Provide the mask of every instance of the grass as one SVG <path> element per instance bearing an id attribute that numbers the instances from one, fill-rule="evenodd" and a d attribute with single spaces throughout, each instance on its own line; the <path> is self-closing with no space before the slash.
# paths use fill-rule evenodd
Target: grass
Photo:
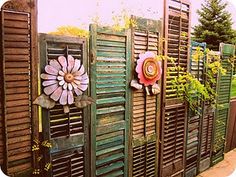
<path id="1" fill-rule="evenodd" d="M 236 97 L 236 75 L 234 75 L 233 78 L 232 83 L 231 94 L 231 98 L 234 97 Z"/>

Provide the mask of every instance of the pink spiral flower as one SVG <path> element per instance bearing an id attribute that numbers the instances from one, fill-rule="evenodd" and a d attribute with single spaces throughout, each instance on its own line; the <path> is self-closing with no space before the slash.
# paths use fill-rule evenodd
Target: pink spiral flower
<path id="1" fill-rule="evenodd" d="M 155 54 L 153 52 L 147 51 L 147 52 L 140 54 L 139 53 L 139 58 L 137 61 L 136 71 L 138 74 L 139 81 L 140 83 L 146 85 L 144 86 L 154 85 L 158 79 L 159 80 L 161 78 L 162 70 L 161 66 L 161 62 L 156 60 L 155 58 Z"/>
<path id="2" fill-rule="evenodd" d="M 67 59 L 63 56 L 59 56 L 57 60 L 56 59 L 50 60 L 49 65 L 45 65 L 45 71 L 46 73 L 41 74 L 41 78 L 44 79 L 42 85 L 45 87 L 43 91 L 47 95 L 52 99 L 55 101 L 59 101 L 60 105 L 65 105 L 69 104 L 70 105 L 74 103 L 74 93 L 77 95 L 82 95 L 82 94 L 88 87 L 89 79 L 84 67 L 81 63 L 81 61 L 77 59 L 74 59 L 70 54 Z"/>

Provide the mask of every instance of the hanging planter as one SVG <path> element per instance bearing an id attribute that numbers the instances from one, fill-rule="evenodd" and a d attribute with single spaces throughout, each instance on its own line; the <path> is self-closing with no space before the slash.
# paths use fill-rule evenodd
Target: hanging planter
<path id="1" fill-rule="evenodd" d="M 58 59 L 51 60 L 48 65 L 44 67 L 46 73 L 41 73 L 41 78 L 45 81 L 41 82 L 44 88 L 43 90 L 44 94 L 40 95 L 34 102 L 34 104 L 37 104 L 45 108 L 50 109 L 54 107 L 57 102 L 64 107 L 64 111 L 65 113 L 69 112 L 69 105 L 75 103 L 76 106 L 80 108 L 84 107 L 93 102 L 92 98 L 82 95 L 84 91 L 86 91 L 88 87 L 89 79 L 84 67 L 79 59 L 75 59 L 70 55 L 66 58 L 63 56 L 59 56 Z"/>
<path id="2" fill-rule="evenodd" d="M 131 81 L 131 86 L 136 88 L 137 89 L 141 89 L 143 84 L 145 86 L 145 90 L 146 90 L 148 94 L 150 94 L 149 91 L 148 86 L 151 86 L 151 90 L 153 94 L 157 94 L 160 93 L 160 88 L 158 84 L 156 82 L 161 78 L 162 70 L 161 65 L 161 61 L 159 61 L 156 59 L 156 55 L 152 52 L 148 51 L 147 52 L 140 54 L 139 53 L 139 58 L 137 61 L 137 65 L 135 69 L 138 75 L 138 81 L 134 80 Z"/>

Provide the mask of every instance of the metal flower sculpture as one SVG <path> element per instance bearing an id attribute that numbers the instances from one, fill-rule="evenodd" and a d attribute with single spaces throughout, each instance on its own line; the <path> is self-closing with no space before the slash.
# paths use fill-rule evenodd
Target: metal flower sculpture
<path id="1" fill-rule="evenodd" d="M 88 88 L 89 79 L 84 67 L 79 59 L 75 59 L 70 55 L 66 58 L 63 56 L 59 56 L 57 60 L 55 59 L 50 61 L 49 64 L 45 66 L 45 73 L 41 74 L 41 78 L 44 80 L 41 85 L 45 86 L 43 90 L 45 95 L 42 95 L 37 98 L 34 103 L 46 108 L 52 108 L 55 104 L 55 102 L 60 102 L 58 103 L 64 106 L 64 112 L 69 112 L 69 105 L 75 103 L 75 105 L 81 105 L 86 106 L 94 101 L 92 99 L 86 96 L 82 96 L 83 92 Z M 88 104 L 79 104 L 75 102 L 85 101 Z M 78 97 L 76 100 L 73 95 L 77 95 Z"/>
<path id="2" fill-rule="evenodd" d="M 161 65 L 161 61 L 159 61 L 156 59 L 156 55 L 152 52 L 148 51 L 147 52 L 139 54 L 139 58 L 137 61 L 137 65 L 135 71 L 137 72 L 139 81 L 140 84 L 134 81 L 131 82 L 131 86 L 135 87 L 136 89 L 140 89 L 140 85 L 142 84 L 144 85 L 147 92 L 149 94 L 148 86 L 151 86 L 152 88 L 151 90 L 153 94 L 157 94 L 160 92 L 160 88 L 156 82 L 161 78 L 162 70 Z"/>

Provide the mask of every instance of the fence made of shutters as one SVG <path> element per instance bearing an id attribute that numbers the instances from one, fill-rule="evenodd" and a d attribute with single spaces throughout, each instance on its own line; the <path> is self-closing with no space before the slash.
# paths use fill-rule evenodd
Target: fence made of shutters
<path id="1" fill-rule="evenodd" d="M 234 97 L 232 100 L 231 98 L 230 105 L 230 114 L 228 124 L 227 130 L 227 134 L 226 145 L 225 152 L 228 152 L 236 148 L 236 100 Z"/>
<path id="2" fill-rule="evenodd" d="M 200 99 L 199 102 L 199 108 L 198 108 L 194 111 L 190 109 L 188 111 L 187 135 L 186 148 L 186 162 L 185 176 L 188 177 L 196 176 L 197 172 L 197 168 L 199 156 L 200 137 L 201 133 L 202 115 L 203 103 Z M 199 81 L 203 84 L 204 84 L 204 77 L 205 71 L 204 67 L 205 59 L 205 55 L 204 55 L 206 47 L 206 43 L 200 43 L 192 41 L 191 44 L 190 62 L 189 69 L 191 74 Z M 204 54 L 199 58 L 196 59 L 194 56 L 199 55 L 195 52 L 198 52 Z"/>
<path id="3" fill-rule="evenodd" d="M 130 149 L 131 154 L 130 163 L 132 160 L 132 167 L 129 168 L 131 172 L 130 176 L 136 177 L 151 176 L 156 176 L 157 174 L 158 162 L 157 158 L 158 152 L 158 134 L 159 136 L 158 128 L 160 121 L 159 109 L 160 103 L 160 97 L 156 95 L 147 95 L 147 94 L 144 88 L 140 90 L 133 89 L 132 93 L 131 130 L 132 137 L 131 142 L 132 146 Z M 157 21 L 138 17 L 132 17 L 133 21 L 135 21 L 136 26 L 132 30 L 132 73 L 133 79 L 139 80 L 135 72 L 136 62 L 139 57 L 139 54 L 144 53 L 147 51 L 150 51 L 156 54 L 156 55 L 160 53 L 160 41 L 161 21 Z"/>
<path id="4" fill-rule="evenodd" d="M 190 5 L 189 1 L 173 0 L 165 0 L 165 28 L 164 32 L 165 40 L 165 55 L 169 57 L 164 63 L 163 87 L 162 114 L 161 134 L 160 161 L 160 176 L 164 177 L 169 176 L 183 176 L 185 160 L 185 144 L 186 136 L 185 138 L 187 115 L 186 116 L 187 106 L 181 98 L 177 94 L 177 90 L 173 89 L 173 84 L 171 80 L 181 74 L 181 71 L 174 71 L 169 69 L 171 68 L 180 66 L 184 71 L 187 71 L 189 56 L 190 25 L 189 21 L 190 15 Z M 174 58 L 174 62 L 172 62 L 170 58 Z"/>
<path id="5" fill-rule="evenodd" d="M 52 167 L 47 170 L 43 170 L 43 176 L 51 176 L 56 177 L 71 176 L 75 177 L 82 176 L 89 176 L 89 152 L 88 125 L 90 117 L 87 113 L 87 108 L 80 109 L 71 104 L 69 113 L 64 113 L 62 105 L 56 104 L 55 107 L 49 110 L 43 108 L 42 115 L 43 139 L 44 143 L 50 142 L 52 145 L 51 149 L 46 147 L 42 150 L 44 150 L 43 169 L 48 165 Z M 51 35 L 41 34 L 40 37 L 40 49 L 41 69 L 41 73 L 44 73 L 44 68 L 51 60 L 56 59 L 60 56 L 64 56 L 66 57 L 69 55 L 73 56 L 75 59 L 79 59 L 83 65 L 87 68 L 87 54 L 86 39 L 81 38 L 69 37 L 64 37 Z"/>
<path id="6" fill-rule="evenodd" d="M 203 105 L 201 125 L 200 143 L 199 160 L 198 168 L 198 172 L 200 172 L 204 171 L 210 167 L 211 161 L 212 146 L 213 126 L 213 122 L 215 118 L 215 115 L 213 105 L 208 101 L 204 101 Z M 207 53 L 206 58 L 206 64 L 210 64 L 218 60 L 220 56 L 219 52 L 213 51 L 211 51 Z M 217 79 L 218 75 L 216 73 L 213 77 L 215 81 L 215 83 L 211 83 L 210 87 L 216 92 Z M 213 79 L 208 77 L 207 74 L 207 69 L 205 69 L 204 84 L 205 86 L 207 81 L 208 83 L 210 79 Z"/>
<path id="7" fill-rule="evenodd" d="M 32 105 L 32 99 L 36 98 L 37 88 L 37 57 L 35 57 L 36 33 L 36 26 L 35 22 L 36 18 L 35 10 L 37 6 L 36 1 L 31 0 L 25 1 L 27 0 L 21 1 L 12 0 L 6 2 L 1 9 L 1 69 L 1 98 L 0 129 L 1 133 L 0 142 L 0 163 L 5 173 L 12 176 L 16 176 L 20 175 L 25 176 L 31 176 L 33 165 L 33 157 L 31 149 L 31 143 L 33 138 L 37 139 L 38 130 L 36 113 L 37 107 Z"/>
<path id="8" fill-rule="evenodd" d="M 130 91 L 129 84 L 131 55 L 130 42 L 130 31 L 115 31 L 109 28 L 101 27 L 94 25 L 90 25 L 90 66 L 91 88 L 91 97 L 97 101 L 91 107 L 91 168 L 92 172 L 91 176 L 127 176 L 128 158 L 129 129 L 130 99 Z"/>
<path id="9" fill-rule="evenodd" d="M 226 74 L 219 74 L 217 86 L 217 94 L 216 117 L 214 123 L 213 145 L 211 163 L 212 161 L 212 166 L 213 165 L 224 159 L 224 152 L 226 133 L 227 123 L 229 114 L 230 96 L 231 85 L 232 77 L 232 64 L 229 62 L 230 58 L 234 56 L 235 52 L 235 46 L 233 45 L 220 43 L 221 60 L 221 64 L 224 69 L 226 69 Z"/>

